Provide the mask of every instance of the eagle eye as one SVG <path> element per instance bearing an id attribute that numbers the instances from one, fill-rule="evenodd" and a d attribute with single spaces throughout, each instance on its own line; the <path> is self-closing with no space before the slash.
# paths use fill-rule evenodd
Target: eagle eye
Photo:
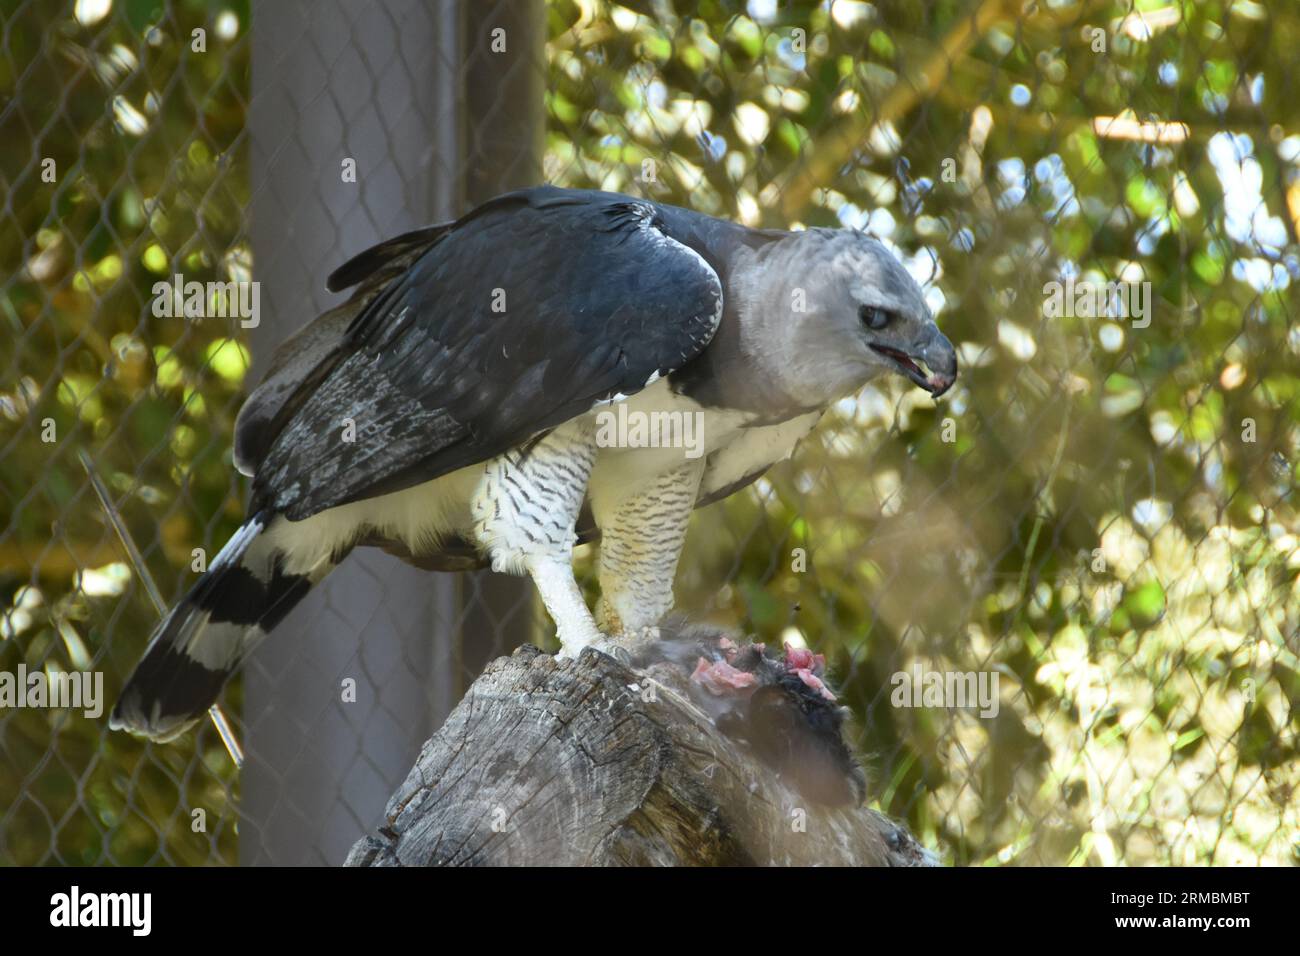
<path id="1" fill-rule="evenodd" d="M 859 309 L 859 317 L 863 325 L 872 330 L 877 331 L 882 330 L 894 320 L 894 314 L 878 307 L 866 305 L 861 305 Z"/>

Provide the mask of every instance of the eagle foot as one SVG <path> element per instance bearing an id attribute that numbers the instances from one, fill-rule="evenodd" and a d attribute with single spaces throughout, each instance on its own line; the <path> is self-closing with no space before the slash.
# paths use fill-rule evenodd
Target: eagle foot
<path id="1" fill-rule="evenodd" d="M 652 625 L 648 625 L 640 628 L 623 629 L 617 633 L 607 635 L 605 640 L 628 653 L 632 657 L 641 656 L 645 650 L 661 640 L 661 633 L 659 627 Z"/>
<path id="2" fill-rule="evenodd" d="M 601 637 L 587 646 L 616 660 L 625 666 L 632 667 L 637 659 L 644 655 L 647 650 L 661 640 L 659 628 L 655 626 L 647 626 L 637 630 L 611 634 L 602 633 Z"/>

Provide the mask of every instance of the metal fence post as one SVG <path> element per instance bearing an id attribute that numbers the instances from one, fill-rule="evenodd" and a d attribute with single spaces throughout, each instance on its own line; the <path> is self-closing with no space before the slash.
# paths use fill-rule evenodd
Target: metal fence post
<path id="1" fill-rule="evenodd" d="M 267 4 L 254 8 L 250 128 L 253 187 L 252 234 L 257 278 L 263 283 L 267 319 L 251 340 L 256 361 L 264 364 L 274 344 L 337 300 L 323 290 L 324 275 L 348 256 L 402 230 L 457 214 L 461 122 L 456 110 L 459 66 L 458 5 L 408 2 L 371 7 L 330 0 L 309 5 Z M 357 833 L 376 822 L 388 794 L 404 775 L 421 743 L 453 703 L 451 677 L 458 587 L 446 574 L 431 577 L 372 549 L 360 549 L 281 625 L 246 668 L 244 722 L 248 760 L 242 779 L 241 863 L 307 864 L 340 862 Z M 349 676 L 357 681 L 357 703 L 340 704 L 340 681 Z M 356 183 L 343 182 L 341 163 L 356 160 Z"/>

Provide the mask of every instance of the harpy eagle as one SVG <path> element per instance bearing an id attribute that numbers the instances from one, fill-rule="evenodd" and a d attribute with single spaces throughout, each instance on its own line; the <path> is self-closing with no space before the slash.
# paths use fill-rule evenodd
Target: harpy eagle
<path id="1" fill-rule="evenodd" d="M 112 727 L 171 740 L 203 715 L 239 664 L 304 595 L 359 544 L 378 545 L 431 569 L 484 567 L 532 577 L 569 657 L 595 643 L 608 648 L 637 642 L 671 609 L 674 575 L 691 511 L 746 486 L 791 451 L 830 405 L 886 371 L 901 374 L 936 396 L 950 388 L 958 371 L 954 349 L 938 329 L 915 281 L 882 243 L 852 230 L 766 231 L 626 195 L 542 186 L 501 195 L 457 220 L 402 235 L 358 254 L 328 277 L 329 290 L 356 289 L 348 303 L 320 317 L 280 349 L 270 375 L 247 400 L 236 424 L 234 463 L 253 480 L 247 519 L 176 608 L 161 622 L 111 714 Z M 688 415 L 699 424 L 698 452 L 601 439 L 600 418 L 618 403 L 622 422 Z M 593 617 L 571 570 L 574 544 L 600 537 L 599 600 Z"/>

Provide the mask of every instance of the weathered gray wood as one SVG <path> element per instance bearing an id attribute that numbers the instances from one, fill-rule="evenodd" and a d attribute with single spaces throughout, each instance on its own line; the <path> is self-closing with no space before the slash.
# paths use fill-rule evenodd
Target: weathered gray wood
<path id="1" fill-rule="evenodd" d="M 388 803 L 386 827 L 354 845 L 347 866 L 490 865 L 928 865 L 935 861 L 904 828 L 870 809 L 812 807 L 740 746 L 720 733 L 689 698 L 682 673 L 666 664 L 637 672 L 607 656 L 587 650 L 578 661 L 558 660 L 527 646 L 490 664 L 435 736 L 426 743 L 410 775 Z"/>

